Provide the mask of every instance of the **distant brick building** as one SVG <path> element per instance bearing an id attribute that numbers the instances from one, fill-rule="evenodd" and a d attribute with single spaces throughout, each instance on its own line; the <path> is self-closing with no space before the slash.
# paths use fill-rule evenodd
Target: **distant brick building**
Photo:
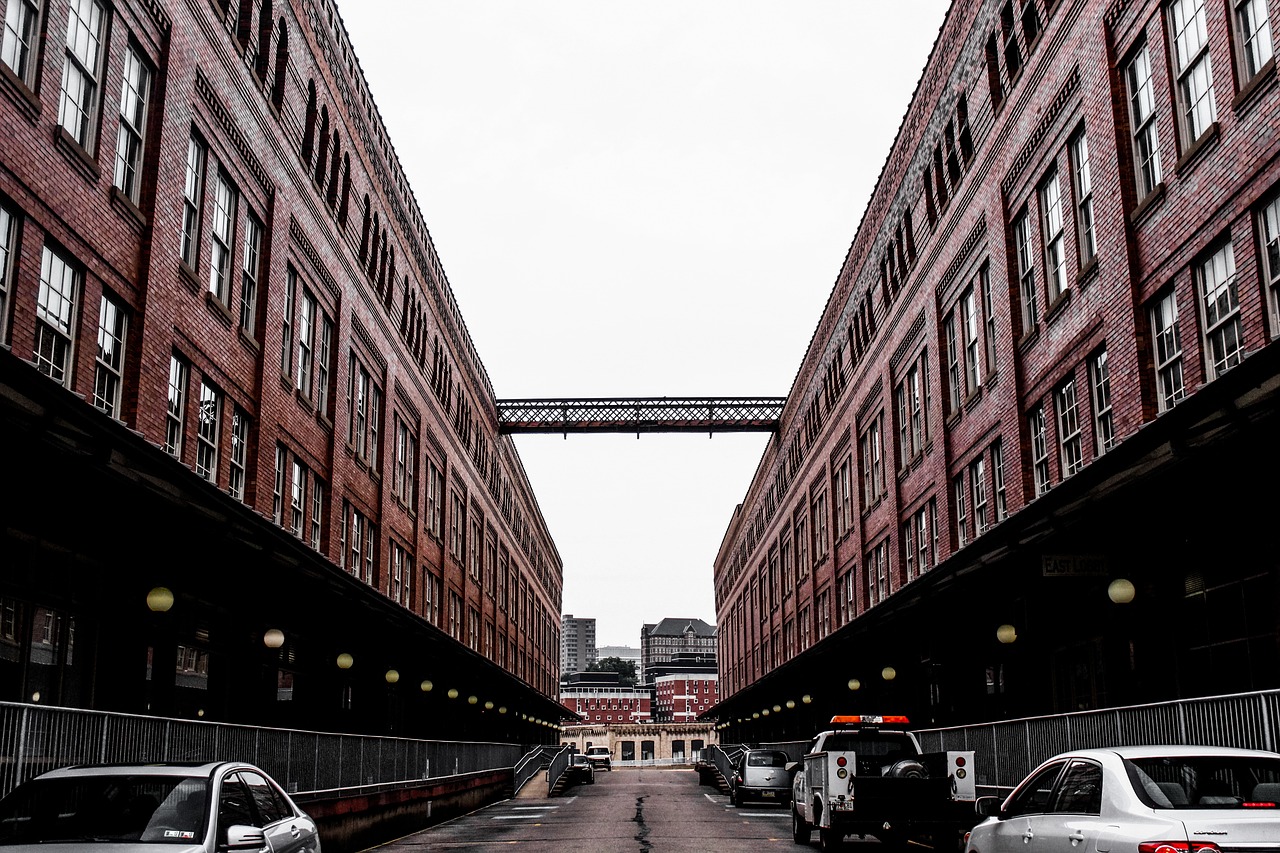
<path id="1" fill-rule="evenodd" d="M 547 732 L 521 720 L 554 719 L 559 666 L 560 560 L 511 440 L 499 434 L 493 390 L 337 12 L 331 0 L 121 0 L 9 0 L 0 71 L 0 111 L 6 135 L 0 161 L 0 438 L 10 451 L 4 467 L 4 573 L 0 580 L 0 699 L 304 726 L 537 740 Z"/>
<path id="2" fill-rule="evenodd" d="M 580 716 L 583 723 L 595 725 L 605 724 L 649 722 L 652 718 L 652 690 L 642 686 L 622 686 L 618 672 L 580 672 L 569 676 L 560 689 L 561 704 Z"/>
<path id="3" fill-rule="evenodd" d="M 724 740 L 805 737 L 837 710 L 909 711 L 918 722 L 984 719 L 1280 686 L 1279 572 L 1268 489 L 1280 470 L 1276 393 L 1280 381 L 1280 95 L 1273 47 L 1278 5 L 1267 0 L 958 0 L 951 6 L 792 386 L 778 431 L 727 530 L 715 564 Z"/>
<path id="4" fill-rule="evenodd" d="M 657 623 L 642 625 L 641 638 L 641 677 L 645 683 L 652 685 L 655 665 L 670 661 L 678 654 L 690 654 L 701 655 L 713 660 L 717 650 L 716 627 L 700 619 L 684 618 L 666 618 Z"/>

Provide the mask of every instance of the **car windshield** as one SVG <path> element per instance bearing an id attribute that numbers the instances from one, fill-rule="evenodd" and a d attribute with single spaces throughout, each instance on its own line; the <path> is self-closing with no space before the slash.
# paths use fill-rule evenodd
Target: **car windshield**
<path id="1" fill-rule="evenodd" d="M 1169 756 L 1130 759 L 1125 762 L 1129 778 L 1140 799 L 1151 808 L 1166 809 L 1280 808 L 1280 759 L 1227 756 Z"/>
<path id="2" fill-rule="evenodd" d="M 787 762 L 787 757 L 786 753 L 779 751 L 761 751 L 748 753 L 747 765 L 753 767 L 784 767 Z"/>
<path id="3" fill-rule="evenodd" d="M 206 780 L 177 776 L 137 775 L 102 775 L 30 780 L 0 800 L 0 845 L 49 843 L 134 842 L 189 845 L 203 837 L 208 787 Z"/>

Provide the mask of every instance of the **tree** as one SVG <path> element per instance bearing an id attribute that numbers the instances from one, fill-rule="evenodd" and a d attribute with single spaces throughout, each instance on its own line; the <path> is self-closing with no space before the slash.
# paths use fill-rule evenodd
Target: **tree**
<path id="1" fill-rule="evenodd" d="M 587 671 L 592 672 L 615 672 L 620 675 L 620 686 L 635 687 L 637 680 L 636 665 L 634 661 L 629 661 L 616 657 L 605 657 L 589 665 Z"/>

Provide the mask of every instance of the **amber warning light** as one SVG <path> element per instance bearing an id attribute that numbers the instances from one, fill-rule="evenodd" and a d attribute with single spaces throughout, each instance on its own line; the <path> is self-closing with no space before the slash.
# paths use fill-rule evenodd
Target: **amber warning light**
<path id="1" fill-rule="evenodd" d="M 884 724 L 909 724 L 908 716 L 900 715 L 891 715 L 887 716 L 875 715 L 836 715 L 831 718 L 831 725 Z"/>

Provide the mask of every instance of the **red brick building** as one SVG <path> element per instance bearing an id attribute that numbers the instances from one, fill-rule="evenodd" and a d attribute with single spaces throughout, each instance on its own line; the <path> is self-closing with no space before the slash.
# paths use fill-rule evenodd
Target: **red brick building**
<path id="1" fill-rule="evenodd" d="M 714 568 L 723 702 L 714 710 L 730 741 L 807 736 L 833 710 L 908 711 L 918 722 L 992 718 L 1262 688 L 1280 685 L 1277 557 L 1268 531 L 1274 523 L 1280 314 L 1280 104 L 1273 41 L 1280 4 L 1267 0 L 957 0 L 949 11 L 795 380 L 777 434 L 726 534 Z"/>
<path id="2" fill-rule="evenodd" d="M 692 723 L 698 721 L 699 717 L 719 702 L 718 677 L 714 674 L 671 674 L 656 677 L 653 688 L 654 720 L 660 722 Z"/>
<path id="3" fill-rule="evenodd" d="M 0 163 L 0 434 L 10 452 L 4 468 L 5 529 L 0 547 L 0 697 L 4 699 L 298 725 L 539 739 L 556 715 L 562 565 L 513 445 L 498 432 L 494 393 L 333 2 L 315 0 L 8 0 L 0 83 L 5 142 Z"/>

